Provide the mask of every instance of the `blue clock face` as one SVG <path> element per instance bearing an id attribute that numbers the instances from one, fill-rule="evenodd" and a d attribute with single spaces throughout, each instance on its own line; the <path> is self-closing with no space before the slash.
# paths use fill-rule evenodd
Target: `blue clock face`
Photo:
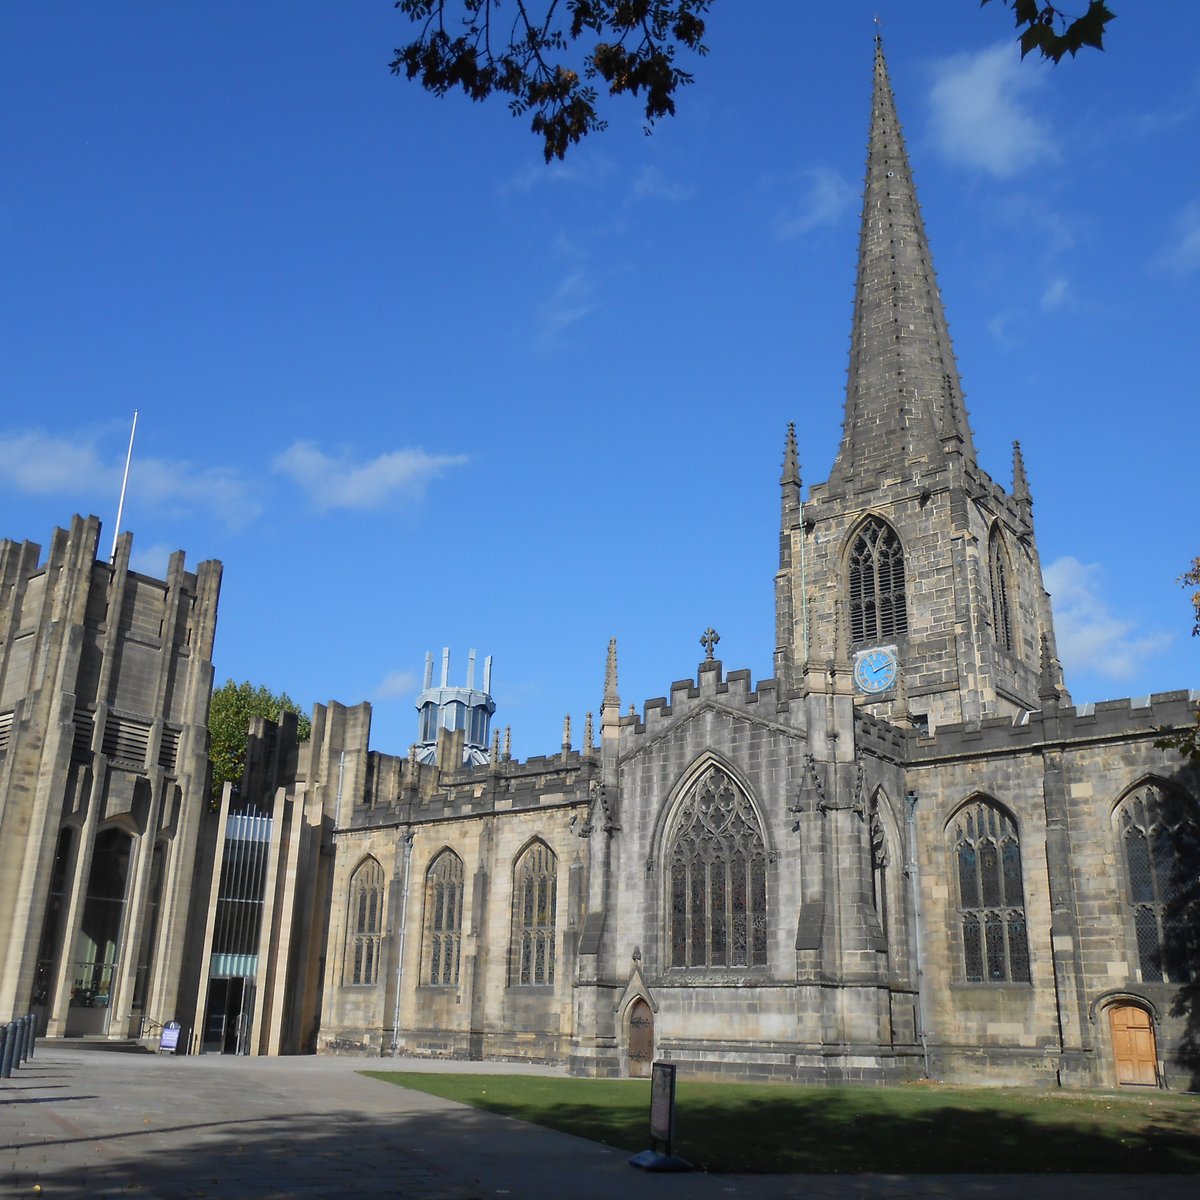
<path id="1" fill-rule="evenodd" d="M 853 674 L 856 685 L 862 692 L 872 694 L 885 691 L 894 685 L 897 676 L 898 666 L 894 653 L 887 649 L 875 649 L 863 653 L 856 661 Z"/>

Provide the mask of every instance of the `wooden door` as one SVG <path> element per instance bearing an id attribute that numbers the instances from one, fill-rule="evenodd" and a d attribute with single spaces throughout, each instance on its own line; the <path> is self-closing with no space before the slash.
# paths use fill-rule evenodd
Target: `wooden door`
<path id="1" fill-rule="evenodd" d="M 628 1074 L 630 1078 L 650 1077 L 652 1070 L 654 1040 L 653 1015 L 651 1008 L 645 1001 L 639 998 L 630 1006 L 628 1044 Z"/>
<path id="2" fill-rule="evenodd" d="M 1110 1024 L 1118 1085 L 1155 1087 L 1158 1083 L 1156 1042 L 1150 1015 L 1145 1009 L 1131 1005 L 1120 1005 L 1110 1008 Z"/>

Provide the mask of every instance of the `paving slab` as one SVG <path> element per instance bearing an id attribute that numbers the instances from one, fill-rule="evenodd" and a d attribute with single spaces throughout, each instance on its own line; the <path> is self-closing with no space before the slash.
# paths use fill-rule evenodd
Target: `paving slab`
<path id="1" fill-rule="evenodd" d="M 364 1069 L 563 1074 L 561 1069 L 534 1065 L 321 1056 L 297 1058 L 176 1057 L 88 1052 L 40 1047 L 37 1056 L 0 1084 L 0 1196 L 85 1200 L 285 1200 L 292 1197 L 382 1196 L 428 1200 L 625 1200 L 793 1200 L 904 1200 L 925 1197 L 1043 1200 L 1194 1200 L 1200 1192 L 1200 1176 L 1064 1175 L 897 1176 L 741 1176 L 647 1174 L 630 1167 L 625 1152 L 357 1075 Z"/>

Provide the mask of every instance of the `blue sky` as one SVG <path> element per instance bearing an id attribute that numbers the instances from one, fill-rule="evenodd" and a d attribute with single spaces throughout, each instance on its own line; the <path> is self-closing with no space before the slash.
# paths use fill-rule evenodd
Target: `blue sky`
<path id="1" fill-rule="evenodd" d="M 373 700 L 375 747 L 403 754 L 416 732 L 413 705 L 425 652 L 452 646 L 457 683 L 470 646 L 495 657 L 493 692 L 518 757 L 557 750 L 564 714 L 598 709 L 608 637 L 619 638 L 622 700 L 640 705 L 696 671 L 701 630 L 716 626 L 725 668 L 771 674 L 780 458 L 787 421 L 796 421 L 805 480 L 824 480 L 839 442 L 871 76 L 873 13 L 878 12 L 983 467 L 1007 484 L 1014 437 L 1023 444 L 1068 682 L 1078 702 L 1200 685 L 1200 648 L 1177 577 L 1200 550 L 1195 501 L 1200 251 L 1200 5 L 1117 1 L 1107 49 L 1055 67 L 1017 59 L 1008 11 L 972 0 L 715 3 L 695 83 L 649 138 L 629 101 L 609 105 L 610 128 L 547 169 L 535 138 L 500 104 L 435 99 L 386 70 L 408 27 L 387 1 L 42 3 L 0 8 L 0 255 L 0 536 L 43 542 L 76 511 L 98 513 L 110 538 L 131 414 L 142 413 L 126 511 L 139 569 L 161 573 L 170 549 L 225 562 L 216 672 L 286 690 L 299 702 Z"/>

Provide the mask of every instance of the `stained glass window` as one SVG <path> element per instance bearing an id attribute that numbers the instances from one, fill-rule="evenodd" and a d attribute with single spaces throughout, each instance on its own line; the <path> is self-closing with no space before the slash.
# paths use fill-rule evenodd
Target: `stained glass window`
<path id="1" fill-rule="evenodd" d="M 999 807 L 982 799 L 966 806 L 955 818 L 951 831 L 959 885 L 959 903 L 965 978 L 970 982 L 1030 982 L 1030 966 L 1023 897 L 1019 840 L 1013 820 Z"/>
<path id="2" fill-rule="evenodd" d="M 557 865 L 556 856 L 545 843 L 538 841 L 531 844 L 519 858 L 514 873 L 513 928 L 513 950 L 510 980 L 515 985 L 549 986 L 554 984 Z"/>
<path id="3" fill-rule="evenodd" d="M 670 903 L 668 940 L 672 967 L 729 969 L 765 966 L 767 959 L 767 901 L 765 844 L 758 819 L 746 796 L 723 771 L 714 766 L 706 772 L 685 800 L 674 821 L 666 860 Z"/>
<path id="4" fill-rule="evenodd" d="M 428 967 L 424 981 L 431 985 L 453 986 L 459 983 L 463 895 L 465 873 L 462 861 L 452 850 L 444 849 L 432 862 L 426 875 L 426 951 Z"/>
<path id="5" fill-rule="evenodd" d="M 359 985 L 376 983 L 378 979 L 384 896 L 384 873 L 379 863 L 372 858 L 363 862 L 352 876 L 350 885 L 345 979 L 348 984 Z"/>
<path id="6" fill-rule="evenodd" d="M 1014 649 L 1014 640 L 1010 598 L 1010 581 L 1007 557 L 999 529 L 993 528 L 989 541 L 989 572 L 993 626 L 997 642 L 1005 650 L 1011 653 Z"/>
<path id="7" fill-rule="evenodd" d="M 852 546 L 849 557 L 848 594 L 850 636 L 853 644 L 876 642 L 905 632 L 907 628 L 904 555 L 898 536 L 890 526 L 878 518 L 872 518 L 863 525 Z"/>
<path id="8" fill-rule="evenodd" d="M 1186 983 L 1200 975 L 1200 886 L 1200 828 L 1189 803 L 1153 784 L 1146 784 L 1127 797 L 1117 809 L 1116 820 L 1125 861 L 1129 903 L 1132 910 L 1142 980 Z"/>

